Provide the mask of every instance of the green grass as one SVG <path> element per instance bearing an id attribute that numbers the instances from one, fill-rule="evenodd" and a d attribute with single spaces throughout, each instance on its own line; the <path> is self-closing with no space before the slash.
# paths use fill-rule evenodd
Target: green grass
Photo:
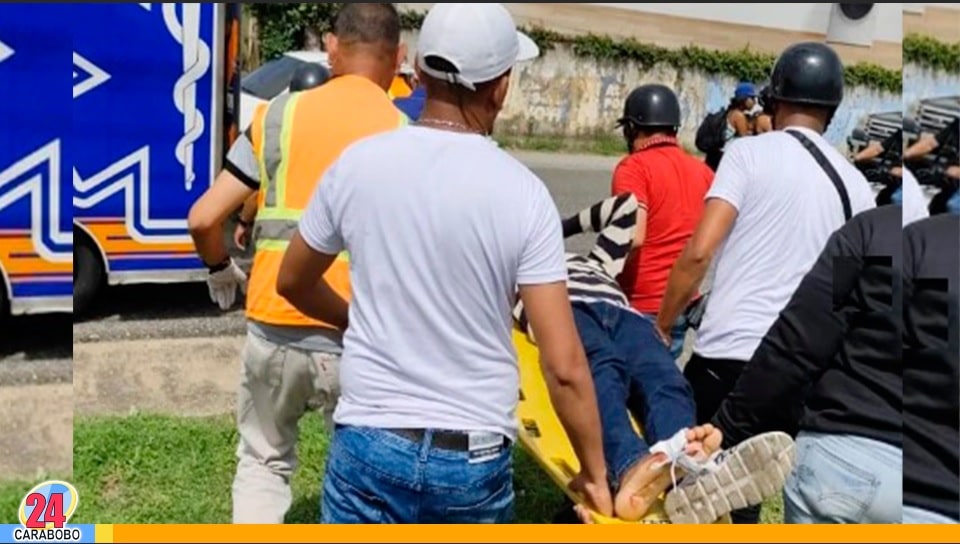
<path id="1" fill-rule="evenodd" d="M 627 152 L 625 143 L 621 135 L 612 134 L 589 137 L 569 138 L 557 136 L 530 136 L 498 135 L 494 137 L 501 147 L 514 150 L 548 152 L 546 153 L 567 153 L 619 157 L 626 156 Z M 704 154 L 695 149 L 684 146 L 685 151 L 689 154 L 702 159 Z"/>
<path id="2" fill-rule="evenodd" d="M 621 156 L 627 154 L 623 138 L 617 135 L 574 138 L 567 138 L 556 136 L 523 136 L 497 135 L 496 140 L 504 149 L 509 149 L 555 153 L 570 153 L 609 156 Z"/>
<path id="3" fill-rule="evenodd" d="M 74 430 L 74 482 L 80 494 L 80 507 L 72 523 L 158 524 L 223 524 L 231 522 L 230 492 L 235 464 L 234 454 L 237 438 L 232 418 L 193 419 L 146 416 L 132 416 L 123 418 L 76 419 Z M 300 466 L 293 481 L 294 503 L 287 520 L 290 524 L 311 524 L 317 522 L 320 483 L 323 472 L 327 439 L 319 417 L 309 416 L 301 423 Z M 515 465 L 518 523 L 549 524 L 564 502 L 563 495 L 524 452 L 518 451 Z M 32 487 L 32 483 L 0 483 L 0 512 L 15 512 L 25 492 Z M 765 511 L 765 523 L 778 523 L 782 518 L 782 506 L 775 500 Z"/>

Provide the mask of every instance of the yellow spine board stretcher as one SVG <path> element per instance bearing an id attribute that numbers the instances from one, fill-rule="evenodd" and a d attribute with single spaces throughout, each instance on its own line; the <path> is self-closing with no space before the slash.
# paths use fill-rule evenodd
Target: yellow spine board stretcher
<path id="1" fill-rule="evenodd" d="M 523 333 L 515 329 L 513 333 L 513 339 L 517 351 L 521 388 L 517 414 L 520 423 L 519 438 L 522 445 L 572 501 L 583 505 L 583 498 L 571 492 L 568 486 L 579 472 L 579 463 L 565 432 L 553 408 L 540 366 L 538 349 Z M 661 500 L 639 524 L 670 524 Z M 592 512 L 592 517 L 597 524 L 624 524 L 629 523 Z M 727 515 L 717 523 L 730 523 Z M 639 434 L 639 427 L 634 420 L 634 427 Z"/>

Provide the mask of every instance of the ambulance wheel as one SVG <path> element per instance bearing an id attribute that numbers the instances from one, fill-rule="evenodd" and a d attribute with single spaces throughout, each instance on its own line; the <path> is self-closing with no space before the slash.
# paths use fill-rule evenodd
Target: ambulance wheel
<path id="1" fill-rule="evenodd" d="M 74 267 L 74 316 L 81 316 L 89 309 L 105 283 L 105 270 L 98 250 L 92 241 L 85 235 L 75 230 Z"/>

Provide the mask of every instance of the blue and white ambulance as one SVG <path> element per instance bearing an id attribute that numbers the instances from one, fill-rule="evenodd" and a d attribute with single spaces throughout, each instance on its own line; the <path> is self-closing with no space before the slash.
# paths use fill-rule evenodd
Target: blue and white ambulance
<path id="1" fill-rule="evenodd" d="M 92 301 L 104 284 L 195 282 L 206 275 L 188 234 L 186 220 L 190 207 L 212 183 L 235 128 L 230 112 L 236 111 L 239 4 L 207 3 L 94 3 L 88 4 L 0 4 L 0 282 L 0 302 L 13 314 L 80 311 Z"/>

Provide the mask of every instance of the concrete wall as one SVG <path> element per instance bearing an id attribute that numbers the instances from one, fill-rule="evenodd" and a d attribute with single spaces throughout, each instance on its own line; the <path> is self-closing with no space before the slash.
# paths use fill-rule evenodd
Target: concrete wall
<path id="1" fill-rule="evenodd" d="M 645 72 L 636 64 L 604 63 L 578 57 L 565 47 L 558 47 L 535 61 L 518 66 L 515 71 L 513 85 L 497 130 L 516 135 L 549 135 L 570 137 L 603 135 L 616 135 L 615 122 L 621 115 L 626 96 L 637 86 L 649 83 L 663 83 L 678 90 L 684 117 L 681 137 L 687 144 L 692 144 L 697 127 L 706 114 L 727 104 L 737 82 L 734 78 L 691 72 L 680 72 L 663 64 Z M 846 100 L 827 136 L 839 146 L 865 114 L 881 111 L 896 111 L 902 107 L 902 96 L 863 88 L 848 89 Z"/>
<path id="2" fill-rule="evenodd" d="M 662 65 L 646 72 L 636 65 L 605 63 L 577 57 L 564 47 L 549 52 L 538 60 L 519 66 L 516 71 L 511 92 L 498 129 L 513 134 L 557 135 L 571 137 L 616 134 L 615 123 L 622 113 L 624 100 L 631 90 L 642 84 L 659 83 L 669 85 L 678 91 L 684 117 L 681 138 L 688 144 L 692 144 L 697 127 L 707 113 L 723 107 L 728 101 L 737 82 L 735 78 L 692 72 L 680 73 L 671 67 Z M 905 85 L 902 95 L 883 92 L 861 87 L 848 88 L 845 100 L 827 134 L 827 138 L 836 145 L 843 145 L 851 132 L 865 115 L 889 111 L 907 111 L 920 99 L 960 95 L 960 75 L 938 72 L 908 64 L 904 72 Z"/>
<path id="3" fill-rule="evenodd" d="M 960 74 L 947 74 L 912 65 L 907 65 L 904 70 L 904 78 L 903 101 L 905 111 L 909 111 L 919 100 L 931 98 L 960 95 Z"/>

